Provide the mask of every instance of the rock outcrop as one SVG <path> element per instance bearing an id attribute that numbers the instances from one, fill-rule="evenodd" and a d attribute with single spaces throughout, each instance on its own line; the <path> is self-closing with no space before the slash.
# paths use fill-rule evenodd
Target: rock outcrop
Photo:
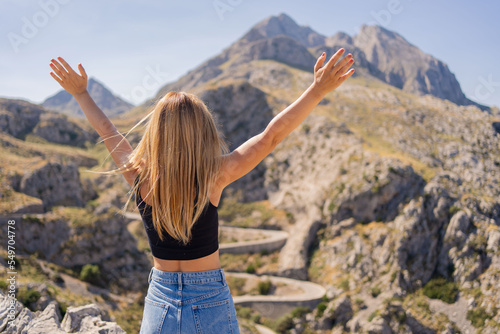
<path id="1" fill-rule="evenodd" d="M 33 130 L 34 134 L 49 141 L 54 143 L 79 147 L 85 148 L 87 144 L 90 145 L 95 143 L 99 137 L 95 131 L 88 131 L 79 126 L 75 123 L 69 121 L 66 115 L 60 115 L 49 113 L 45 113 L 40 118 L 40 120 Z"/>
<path id="2" fill-rule="evenodd" d="M 58 303 L 54 301 L 47 305 L 43 311 L 32 312 L 18 301 L 0 291 L 0 332 L 7 334 L 23 333 L 38 334 L 60 334 L 69 333 L 102 334 L 125 334 L 126 332 L 119 326 L 115 322 L 111 322 L 108 314 L 100 309 L 95 304 L 91 304 L 79 307 L 68 307 L 64 319 L 61 315 Z"/>
<path id="3" fill-rule="evenodd" d="M 7 99 L 0 98 L 0 131 L 17 138 L 23 139 L 29 134 L 33 134 L 48 141 L 48 142 L 79 147 L 84 147 L 91 142 L 96 141 L 99 136 L 96 132 L 77 123 L 74 119 L 70 119 L 65 115 L 59 115 L 48 111 L 39 105 L 33 104 L 23 100 Z"/>
<path id="4" fill-rule="evenodd" d="M 56 163 L 49 162 L 40 168 L 23 175 L 19 184 L 19 191 L 28 195 L 42 199 L 45 211 L 56 205 L 83 206 L 85 204 L 82 199 L 82 195 L 83 191 L 78 169 L 77 165 L 72 163 L 66 164 Z"/>
<path id="5" fill-rule="evenodd" d="M 0 131 L 4 132 L 10 135 L 18 138 L 22 138 L 27 134 L 32 131 L 39 121 L 41 116 L 45 111 L 42 107 L 33 104 L 26 101 L 0 98 Z"/>

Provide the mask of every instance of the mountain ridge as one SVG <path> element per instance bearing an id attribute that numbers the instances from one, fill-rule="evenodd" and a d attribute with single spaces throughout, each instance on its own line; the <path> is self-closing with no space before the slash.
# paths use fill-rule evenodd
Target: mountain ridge
<path id="1" fill-rule="evenodd" d="M 315 61 L 324 50 L 331 55 L 341 47 L 352 53 L 356 61 L 356 72 L 354 76 L 360 75 L 373 77 L 405 91 L 420 96 L 428 94 L 447 100 L 459 105 L 473 105 L 483 110 L 490 110 L 490 107 L 482 105 L 467 98 L 463 92 L 455 76 L 444 62 L 422 51 L 398 33 L 376 25 L 372 26 L 362 25 L 359 33 L 353 37 L 341 31 L 329 37 L 319 34 L 307 26 L 300 26 L 288 15 L 282 13 L 277 16 L 269 16 L 255 25 L 240 38 L 217 55 L 204 62 L 175 81 L 165 85 L 159 90 L 156 99 L 171 89 L 190 89 L 216 78 L 224 72 L 223 67 L 227 68 L 246 62 L 259 59 L 270 59 L 300 68 L 312 72 Z M 151 100 L 144 103 L 149 104 Z"/>

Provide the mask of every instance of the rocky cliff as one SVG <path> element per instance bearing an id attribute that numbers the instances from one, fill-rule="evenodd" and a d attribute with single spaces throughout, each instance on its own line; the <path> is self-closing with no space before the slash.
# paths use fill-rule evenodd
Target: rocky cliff
<path id="1" fill-rule="evenodd" d="M 85 125 L 80 124 L 74 120 L 66 116 L 50 112 L 38 105 L 21 100 L 6 99 L 0 98 L 0 131 L 20 139 L 25 139 L 27 135 L 32 134 L 49 142 L 80 147 L 85 147 L 89 142 L 96 141 L 98 137 L 94 130 Z"/>
<path id="2" fill-rule="evenodd" d="M 400 35 L 379 26 L 369 26 L 363 25 L 359 33 L 353 39 L 353 46 L 361 50 L 372 67 L 371 73 L 385 82 L 400 89 L 419 95 L 429 94 L 439 98 L 449 100 L 459 105 L 468 105 L 476 104 L 465 97 L 455 76 L 443 62 L 430 55 L 423 52 Z"/>

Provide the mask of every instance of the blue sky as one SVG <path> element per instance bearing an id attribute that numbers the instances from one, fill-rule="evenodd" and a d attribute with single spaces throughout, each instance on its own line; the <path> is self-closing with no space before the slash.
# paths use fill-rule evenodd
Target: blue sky
<path id="1" fill-rule="evenodd" d="M 254 24 L 271 15 L 286 13 L 301 25 L 307 25 L 321 34 L 329 36 L 341 30 L 353 36 L 361 24 L 377 24 L 397 32 L 424 51 L 444 61 L 457 78 L 467 97 L 484 104 L 500 106 L 500 67 L 497 62 L 500 54 L 500 2 L 493 0 L 472 1 L 468 0 L 360 0 L 342 1 L 228 0 L 163 1 L 141 0 L 42 0 L 38 1 L 0 0 L 0 96 L 22 98 L 38 104 L 61 88 L 50 76 L 49 60 L 54 57 L 63 56 L 75 67 L 81 61 L 89 75 L 95 77 L 120 96 L 136 104 L 153 95 L 164 84 L 175 80 L 207 59 L 217 54 L 248 31 Z"/>

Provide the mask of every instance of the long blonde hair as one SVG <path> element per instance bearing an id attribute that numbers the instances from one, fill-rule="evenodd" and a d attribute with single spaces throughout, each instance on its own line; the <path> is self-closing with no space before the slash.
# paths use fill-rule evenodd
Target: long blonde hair
<path id="1" fill-rule="evenodd" d="M 129 157 L 128 163 L 119 167 L 120 171 L 135 170 L 139 171 L 139 180 L 133 187 L 124 208 L 126 208 L 133 195 L 140 191 L 141 185 L 147 182 L 150 190 L 147 196 L 151 199 L 153 225 L 161 240 L 165 239 L 164 231 L 185 245 L 191 240 L 191 229 L 209 202 L 209 197 L 213 185 L 220 175 L 222 156 L 228 152 L 228 147 L 218 130 L 212 115 L 202 100 L 190 93 L 171 91 L 159 100 L 151 112 L 139 122 L 149 119 L 142 139 Z M 142 164 L 143 158 L 147 164 Z"/>

